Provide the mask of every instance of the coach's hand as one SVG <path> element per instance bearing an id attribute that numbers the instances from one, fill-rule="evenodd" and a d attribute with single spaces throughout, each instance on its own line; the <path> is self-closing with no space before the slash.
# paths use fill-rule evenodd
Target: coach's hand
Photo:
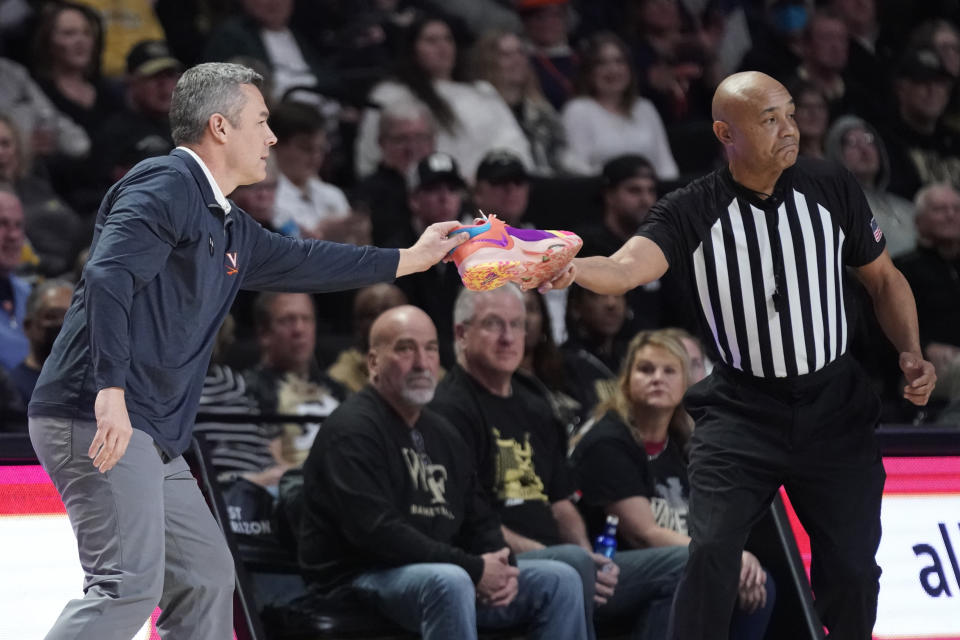
<path id="1" fill-rule="evenodd" d="M 917 354 L 909 352 L 900 353 L 899 364 L 907 383 L 904 389 L 904 397 L 915 405 L 921 406 L 926 405 L 931 393 L 935 387 L 937 376 L 933 364 Z"/>
<path id="2" fill-rule="evenodd" d="M 93 460 L 93 464 L 102 473 L 112 469 L 124 454 L 132 434 L 132 429 L 125 402 L 124 389 L 111 387 L 102 389 L 98 392 L 95 402 L 95 414 L 97 425 L 97 432 L 88 450 L 88 454 Z"/>
<path id="3" fill-rule="evenodd" d="M 450 252 L 469 238 L 467 233 L 448 234 L 463 225 L 457 221 L 446 221 L 432 224 L 426 228 L 414 245 L 406 249 L 400 249 L 400 258 L 395 276 L 400 277 L 407 274 L 425 271 L 435 264 L 448 257 Z"/>

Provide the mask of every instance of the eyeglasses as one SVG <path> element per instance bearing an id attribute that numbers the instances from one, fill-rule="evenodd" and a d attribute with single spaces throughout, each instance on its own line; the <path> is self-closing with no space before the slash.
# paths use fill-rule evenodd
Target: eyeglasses
<path id="1" fill-rule="evenodd" d="M 469 325 L 475 324 L 481 330 L 485 332 L 499 335 L 505 333 L 508 327 L 512 333 L 521 333 L 525 331 L 525 318 L 520 318 L 512 320 L 508 322 L 497 316 L 486 316 L 475 323 L 473 320 L 463 323 Z"/>

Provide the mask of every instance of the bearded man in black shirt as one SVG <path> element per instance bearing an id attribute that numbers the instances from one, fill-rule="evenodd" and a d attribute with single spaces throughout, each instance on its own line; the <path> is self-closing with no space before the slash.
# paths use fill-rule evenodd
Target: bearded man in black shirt
<path id="1" fill-rule="evenodd" d="M 476 639 L 478 627 L 491 630 L 525 624 L 530 639 L 586 638 L 579 576 L 568 566 L 551 560 L 522 560 L 514 562 L 501 534 L 499 518 L 482 500 L 467 446 L 445 419 L 424 407 L 432 398 L 440 365 L 436 327 L 422 310 L 406 304 L 384 312 L 371 327 L 368 360 L 370 384 L 342 404 L 325 422 L 304 465 L 304 507 L 299 546 L 300 562 L 308 579 L 325 592 L 352 590 L 373 603 L 388 618 L 428 640 Z"/>

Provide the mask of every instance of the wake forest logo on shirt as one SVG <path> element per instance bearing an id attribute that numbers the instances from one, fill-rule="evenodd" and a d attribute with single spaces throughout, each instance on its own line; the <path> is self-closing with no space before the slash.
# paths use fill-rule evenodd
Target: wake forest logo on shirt
<path id="1" fill-rule="evenodd" d="M 427 517 L 434 517 L 441 516 L 452 520 L 456 518 L 447 506 L 445 494 L 447 471 L 443 465 L 431 463 L 412 448 L 402 447 L 401 451 L 415 488 L 420 492 L 429 495 L 429 504 L 425 505 L 414 503 L 410 505 L 410 514 Z"/>
<path id="2" fill-rule="evenodd" d="M 688 536 L 688 503 L 683 494 L 683 487 L 679 477 L 671 476 L 656 482 L 655 486 L 656 496 L 650 498 L 651 508 L 658 526 L 683 534 Z"/>
<path id="3" fill-rule="evenodd" d="M 498 429 L 493 428 L 492 432 L 494 436 L 497 449 L 496 454 L 496 488 L 497 496 L 507 507 L 516 506 L 527 501 L 538 501 L 549 502 L 544 492 L 544 484 L 537 474 L 533 464 L 533 450 L 530 440 L 529 432 L 525 434 L 523 445 L 513 438 L 502 438 Z"/>

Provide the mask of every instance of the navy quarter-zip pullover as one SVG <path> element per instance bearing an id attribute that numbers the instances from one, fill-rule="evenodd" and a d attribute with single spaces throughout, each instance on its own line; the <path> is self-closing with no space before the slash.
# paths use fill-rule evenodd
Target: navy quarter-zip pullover
<path id="1" fill-rule="evenodd" d="M 267 231 L 234 204 L 227 215 L 218 204 L 202 166 L 188 153 L 179 149 L 166 156 L 142 161 L 108 191 L 98 213 L 89 258 L 52 352 L 45 363 L 29 406 L 29 415 L 93 419 L 95 394 L 104 387 L 123 387 L 132 426 L 148 433 L 167 456 L 175 457 L 188 448 L 197 407 L 215 336 L 239 289 L 320 292 L 348 289 L 394 280 L 400 251 L 289 238 Z"/>

